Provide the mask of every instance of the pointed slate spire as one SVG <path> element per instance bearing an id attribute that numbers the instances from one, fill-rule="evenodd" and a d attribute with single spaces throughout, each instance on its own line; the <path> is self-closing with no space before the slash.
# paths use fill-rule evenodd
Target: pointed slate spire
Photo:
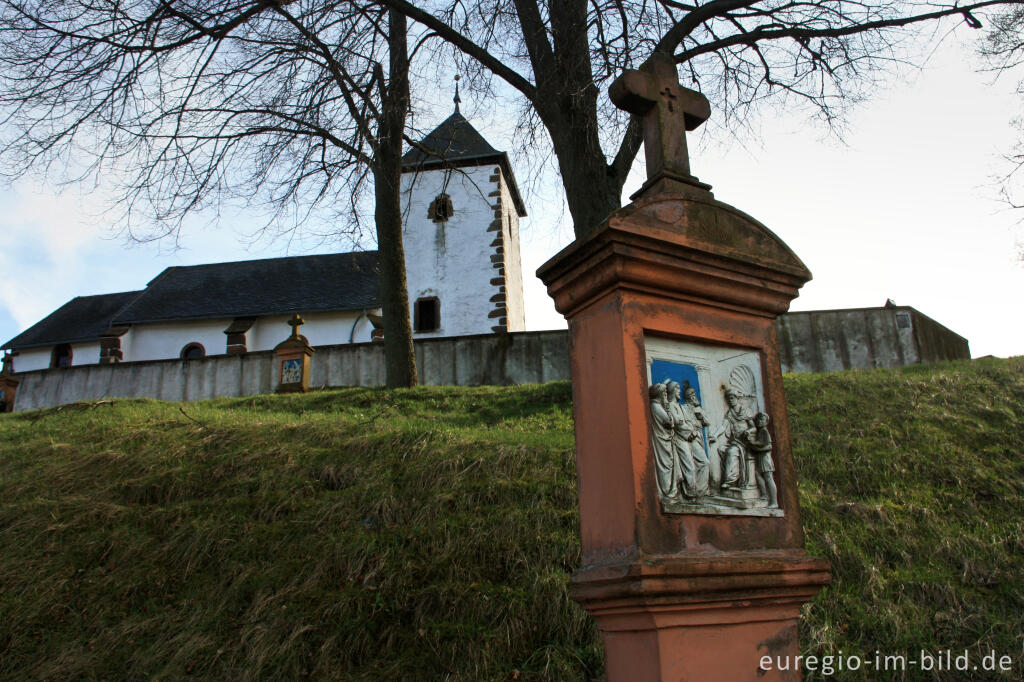
<path id="1" fill-rule="evenodd" d="M 419 172 L 435 169 L 486 165 L 493 163 L 500 166 L 511 191 L 513 201 L 520 216 L 525 216 L 526 212 L 506 154 L 493 148 L 460 112 L 461 98 L 459 84 L 460 76 L 455 74 L 454 112 L 418 143 L 411 146 L 402 157 L 402 172 Z"/>

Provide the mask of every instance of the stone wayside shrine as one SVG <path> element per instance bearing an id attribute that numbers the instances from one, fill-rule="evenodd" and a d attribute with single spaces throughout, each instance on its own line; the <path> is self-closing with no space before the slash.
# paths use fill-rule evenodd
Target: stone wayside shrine
<path id="1" fill-rule="evenodd" d="M 711 114 L 704 96 L 680 86 L 672 58 L 657 53 L 639 71 L 626 71 L 609 89 L 615 105 L 643 118 L 648 179 L 629 204 L 611 214 L 600 226 L 559 253 L 537 271 L 558 309 L 569 320 L 583 565 L 572 577 L 573 595 L 595 619 L 603 635 L 608 681 L 799 679 L 791 664 L 761 666 L 763 658 L 796 657 L 799 608 L 831 580 L 827 561 L 806 556 L 774 322 L 812 275 L 782 241 L 753 218 L 720 201 L 690 173 L 685 136 Z"/>
<path id="2" fill-rule="evenodd" d="M 304 336 L 299 333 L 300 327 L 304 324 L 304 320 L 299 314 L 295 314 L 288 322 L 293 330 L 289 338 L 277 345 L 274 349 L 278 371 L 278 393 L 299 392 L 305 392 L 309 389 L 310 359 L 315 350 Z"/>
<path id="3" fill-rule="evenodd" d="M 2 366 L 0 366 L 0 413 L 7 412 L 12 412 L 14 407 L 17 388 L 21 382 L 13 376 L 12 368 L 12 357 L 9 353 L 2 357 Z"/>

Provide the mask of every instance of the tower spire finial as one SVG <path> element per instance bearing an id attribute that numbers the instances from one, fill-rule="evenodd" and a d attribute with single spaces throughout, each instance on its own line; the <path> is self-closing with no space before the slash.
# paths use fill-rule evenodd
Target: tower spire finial
<path id="1" fill-rule="evenodd" d="M 453 100 L 455 107 L 455 112 L 458 113 L 460 112 L 459 107 L 461 100 L 459 92 L 459 85 L 460 75 L 456 74 L 454 77 L 455 83 L 455 94 Z"/>

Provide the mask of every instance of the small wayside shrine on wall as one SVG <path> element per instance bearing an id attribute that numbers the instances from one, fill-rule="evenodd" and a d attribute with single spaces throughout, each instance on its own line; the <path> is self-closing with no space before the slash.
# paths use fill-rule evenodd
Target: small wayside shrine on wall
<path id="1" fill-rule="evenodd" d="M 830 580 L 828 563 L 805 554 L 775 324 L 812 275 L 781 239 L 751 217 L 720 201 L 690 172 L 685 133 L 701 124 L 711 114 L 705 97 L 680 85 L 671 56 L 656 54 L 639 71 L 627 71 L 612 86 L 609 94 L 617 106 L 643 118 L 648 179 L 630 202 L 538 270 L 558 310 L 569 320 L 583 564 L 572 578 L 573 595 L 596 620 L 603 636 L 609 681 L 798 679 L 800 674 L 762 665 L 763 658 L 796 657 L 798 610 Z"/>

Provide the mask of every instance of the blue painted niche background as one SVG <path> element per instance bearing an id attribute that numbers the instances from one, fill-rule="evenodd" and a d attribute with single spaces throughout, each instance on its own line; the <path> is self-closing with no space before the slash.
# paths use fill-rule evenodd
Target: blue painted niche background
<path id="1" fill-rule="evenodd" d="M 703 406 L 703 400 L 696 367 L 688 364 L 663 360 L 653 360 L 651 366 L 651 384 L 660 383 L 667 379 L 679 383 L 681 387 L 681 393 L 685 393 L 687 383 L 695 389 L 699 401 Z M 707 436 L 706 429 L 702 429 L 705 453 L 707 454 Z M 681 394 L 680 401 L 685 399 Z"/>
<path id="2" fill-rule="evenodd" d="M 696 367 L 691 365 L 663 360 L 653 360 L 651 367 L 651 384 L 662 382 L 666 379 L 678 382 L 684 392 L 687 382 L 696 390 L 698 399 L 703 403 Z"/>

